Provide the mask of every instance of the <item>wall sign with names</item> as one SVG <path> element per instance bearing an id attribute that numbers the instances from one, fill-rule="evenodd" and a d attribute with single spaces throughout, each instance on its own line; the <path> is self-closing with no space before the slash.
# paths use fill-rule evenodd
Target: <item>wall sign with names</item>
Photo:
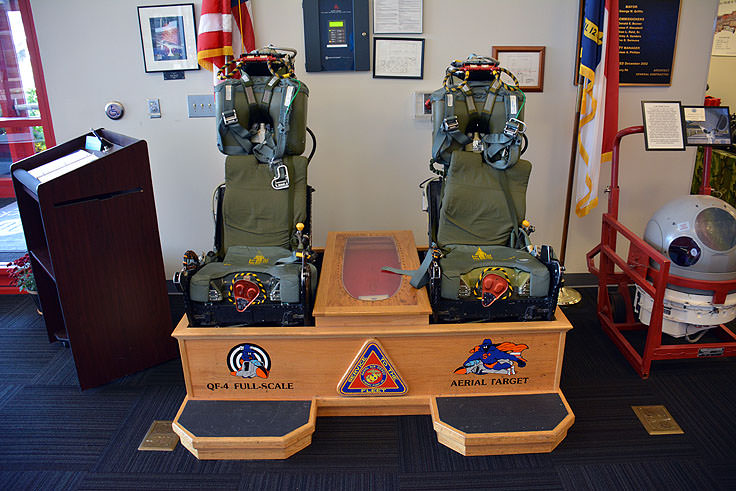
<path id="1" fill-rule="evenodd" d="M 619 71 L 620 85 L 671 85 L 671 80 L 679 18 L 681 0 L 619 0 Z"/>

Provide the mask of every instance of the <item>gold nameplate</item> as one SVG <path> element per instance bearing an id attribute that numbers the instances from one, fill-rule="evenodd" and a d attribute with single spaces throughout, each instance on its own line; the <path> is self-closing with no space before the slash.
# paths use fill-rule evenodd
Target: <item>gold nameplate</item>
<path id="1" fill-rule="evenodd" d="M 155 420 L 152 424 L 143 440 L 137 450 L 144 451 L 173 451 L 179 442 L 179 438 L 172 428 L 172 421 Z"/>
<path id="2" fill-rule="evenodd" d="M 661 405 L 654 405 L 652 406 L 632 406 L 633 410 L 646 430 L 651 435 L 660 435 L 683 434 L 684 432 L 672 417 L 665 407 Z"/>

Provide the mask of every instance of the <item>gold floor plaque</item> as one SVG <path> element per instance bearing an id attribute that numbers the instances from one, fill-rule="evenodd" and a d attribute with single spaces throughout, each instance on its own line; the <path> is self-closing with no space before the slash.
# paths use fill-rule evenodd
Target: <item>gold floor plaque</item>
<path id="1" fill-rule="evenodd" d="M 654 405 L 652 406 L 632 406 L 633 410 L 646 430 L 651 435 L 660 435 L 683 434 L 684 432 L 672 417 L 665 407 L 661 405 Z"/>
<path id="2" fill-rule="evenodd" d="M 137 450 L 144 451 L 173 451 L 179 441 L 179 436 L 172 430 L 172 421 L 155 420 L 152 424 L 143 440 Z"/>

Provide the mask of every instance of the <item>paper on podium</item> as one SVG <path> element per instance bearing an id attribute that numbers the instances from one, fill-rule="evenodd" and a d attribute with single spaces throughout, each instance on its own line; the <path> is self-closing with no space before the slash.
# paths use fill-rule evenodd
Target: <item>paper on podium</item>
<path id="1" fill-rule="evenodd" d="M 83 166 L 97 159 L 98 157 L 82 149 L 42 165 L 28 172 L 41 183 L 49 181 Z"/>

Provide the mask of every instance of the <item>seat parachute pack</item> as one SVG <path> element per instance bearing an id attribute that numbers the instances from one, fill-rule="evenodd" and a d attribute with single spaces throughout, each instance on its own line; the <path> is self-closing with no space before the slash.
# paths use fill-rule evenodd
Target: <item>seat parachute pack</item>
<path id="1" fill-rule="evenodd" d="M 429 218 L 429 250 L 422 269 L 414 274 L 415 287 L 428 282 L 435 320 L 449 322 L 485 320 L 549 320 L 554 315 L 562 274 L 560 265 L 550 246 L 532 246 L 529 236 L 534 229 L 526 219 L 526 193 L 533 164 L 522 158 L 528 144 L 523 116 L 525 96 L 514 76 L 491 58 L 472 56 L 465 61 L 453 61 L 447 69 L 442 88 L 432 93 L 433 142 L 430 169 L 439 176 L 427 181 L 424 190 Z"/>
<path id="2" fill-rule="evenodd" d="M 432 161 L 447 167 L 454 151 L 470 149 L 480 153 L 487 164 L 498 169 L 505 169 L 514 165 L 519 159 L 525 128 L 523 120 L 524 93 L 518 90 L 518 82 L 513 74 L 499 66 L 491 59 L 473 57 L 463 62 L 455 61 L 447 69 L 442 88 L 432 93 L 430 100 L 432 108 L 433 134 Z M 495 67 L 490 73 L 487 67 Z"/>
<path id="3" fill-rule="evenodd" d="M 174 281 L 183 293 L 190 325 L 200 327 L 238 325 L 292 325 L 309 324 L 318 271 L 311 250 L 310 236 L 312 188 L 307 185 L 307 169 L 316 148 L 313 133 L 306 128 L 308 89 L 293 73 L 294 50 L 268 47 L 248 54 L 223 66 L 218 75 L 224 80 L 215 89 L 218 148 L 228 155 L 225 159 L 225 182 L 215 190 L 213 198 L 213 215 L 215 219 L 214 249 L 201 257 L 192 251 L 185 252 L 182 270 L 175 275 Z M 302 156 L 307 132 L 312 138 L 312 151 L 309 157 Z"/>
<path id="4" fill-rule="evenodd" d="M 307 85 L 293 77 L 293 58 L 273 49 L 264 49 L 237 60 L 232 61 L 219 70 L 218 76 L 224 80 L 215 87 L 215 108 L 218 149 L 226 155 L 256 155 L 259 161 L 267 163 L 286 155 L 300 155 L 305 151 L 308 90 Z"/>

